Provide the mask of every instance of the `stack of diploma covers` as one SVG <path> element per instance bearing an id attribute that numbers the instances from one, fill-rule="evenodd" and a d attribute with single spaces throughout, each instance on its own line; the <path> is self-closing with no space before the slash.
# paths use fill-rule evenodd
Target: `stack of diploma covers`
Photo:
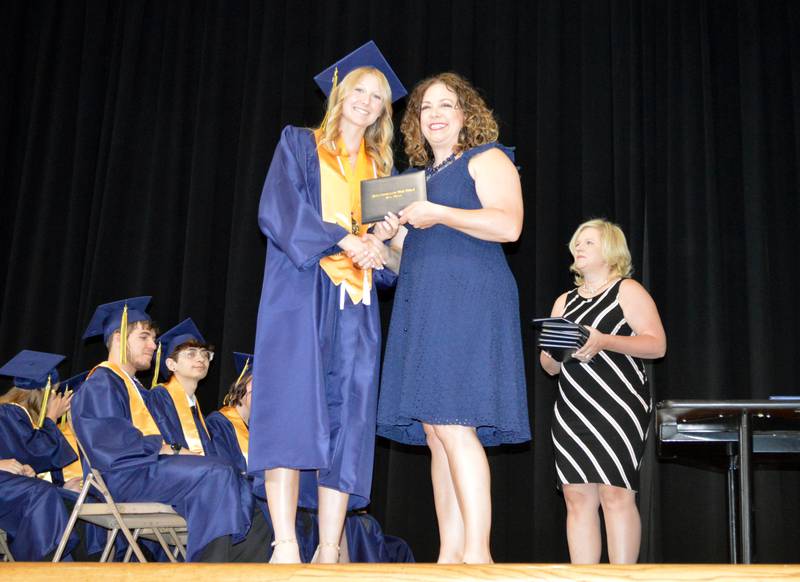
<path id="1" fill-rule="evenodd" d="M 382 221 L 389 212 L 396 214 L 413 202 L 427 200 L 425 171 L 414 171 L 395 176 L 361 181 L 361 196 L 362 224 L 369 224 Z"/>
<path id="2" fill-rule="evenodd" d="M 563 362 L 569 358 L 584 345 L 589 336 L 589 331 L 582 325 L 573 322 L 563 317 L 550 317 L 546 318 L 533 319 L 533 324 L 537 331 L 537 347 L 547 351 L 556 361 Z"/>

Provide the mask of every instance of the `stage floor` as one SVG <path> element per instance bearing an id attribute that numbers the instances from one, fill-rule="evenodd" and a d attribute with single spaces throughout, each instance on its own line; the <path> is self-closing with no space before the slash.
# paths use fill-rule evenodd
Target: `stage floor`
<path id="1" fill-rule="evenodd" d="M 451 581 L 540 580 L 611 581 L 673 581 L 692 580 L 715 581 L 800 580 L 800 565 L 660 564 L 572 566 L 563 564 L 505 564 L 481 565 L 395 564 L 297 565 L 209 564 L 154 564 L 18 563 L 0 563 L 0 580 L 65 582 L 90 580 L 115 581 L 184 581 L 271 581 L 302 582 L 326 580 L 341 580 L 375 582 L 410 581 L 434 582 Z"/>

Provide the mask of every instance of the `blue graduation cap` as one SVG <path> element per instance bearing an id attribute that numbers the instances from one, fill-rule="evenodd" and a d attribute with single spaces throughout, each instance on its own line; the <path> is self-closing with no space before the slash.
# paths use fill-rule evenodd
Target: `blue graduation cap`
<path id="1" fill-rule="evenodd" d="M 58 389 L 59 392 L 64 393 L 68 390 L 70 390 L 74 393 L 85 382 L 87 375 L 88 377 L 89 370 L 86 370 L 67 379 L 61 382 Z"/>
<path id="2" fill-rule="evenodd" d="M 156 342 L 161 345 L 162 353 L 167 357 L 171 356 L 176 348 L 184 343 L 193 340 L 205 344 L 205 340 L 197 327 L 191 318 L 188 318 L 183 321 L 161 335 Z"/>
<path id="3" fill-rule="evenodd" d="M 14 387 L 33 390 L 45 388 L 58 382 L 59 377 L 56 368 L 66 357 L 62 355 L 28 350 L 22 350 L 0 369 L 0 375 L 13 377 Z"/>
<path id="4" fill-rule="evenodd" d="M 407 95 L 407 91 L 400 80 L 374 42 L 370 41 L 350 53 L 314 77 L 314 80 L 327 97 L 338 83 L 342 79 L 350 72 L 360 67 L 369 66 L 374 67 L 382 72 L 390 85 L 393 102 Z"/>
<path id="5" fill-rule="evenodd" d="M 236 371 L 239 375 L 237 382 L 248 373 L 252 373 L 253 354 L 237 352 L 233 352 Z"/>
<path id="6" fill-rule="evenodd" d="M 103 334 L 104 342 L 108 343 L 109 338 L 116 330 L 120 330 L 123 326 L 123 316 L 127 316 L 126 324 L 152 320 L 145 310 L 151 299 L 151 296 L 140 296 L 107 303 L 98 306 L 82 338 L 86 339 Z"/>

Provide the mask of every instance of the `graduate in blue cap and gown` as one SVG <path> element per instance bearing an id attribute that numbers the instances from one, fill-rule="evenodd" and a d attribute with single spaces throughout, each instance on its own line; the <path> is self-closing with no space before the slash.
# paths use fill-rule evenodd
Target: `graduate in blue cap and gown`
<path id="1" fill-rule="evenodd" d="M 234 351 L 235 366 L 238 374 L 237 380 L 232 384 L 223 400 L 223 407 L 209 414 L 205 420 L 207 426 L 218 455 L 227 459 L 242 473 L 247 473 L 247 465 L 249 453 L 249 425 L 251 405 L 252 385 L 252 355 Z"/>
<path id="2" fill-rule="evenodd" d="M 176 447 L 185 448 L 198 455 L 214 455 L 215 451 L 205 421 L 195 394 L 199 382 L 207 376 L 214 355 L 213 348 L 205 340 L 191 318 L 188 318 L 162 335 L 157 339 L 156 367 L 153 380 L 155 384 L 160 374 L 168 378 L 167 382 L 154 385 L 150 390 L 147 405 L 153 415 L 165 441 Z"/>
<path id="3" fill-rule="evenodd" d="M 187 554 L 190 561 L 264 561 L 266 556 L 264 528 L 251 527 L 253 503 L 249 488 L 230 464 L 220 459 L 194 455 L 187 449 L 176 450 L 165 442 L 145 403 L 146 392 L 134 374 L 150 368 L 155 350 L 156 330 L 145 310 L 150 297 L 138 297 L 102 305 L 98 307 L 85 333 L 84 338 L 102 335 L 108 348 L 108 359 L 93 369 L 72 402 L 72 419 L 77 438 L 84 446 L 92 466 L 100 471 L 116 501 L 149 501 L 169 504 L 186 519 L 188 526 Z"/>
<path id="4" fill-rule="evenodd" d="M 369 504 L 373 463 L 381 331 L 375 284 L 394 282 L 373 244 L 395 236 L 398 224 L 394 219 L 376 224 L 371 238 L 361 220 L 360 181 L 392 174 L 392 101 L 404 95 L 405 90 L 372 41 L 318 75 L 317 82 L 329 98 L 325 118 L 316 130 L 286 126 L 277 145 L 264 185 L 259 208 L 259 225 L 269 242 L 257 323 L 248 467 L 251 473 L 265 472 L 266 492 L 276 537 L 272 562 L 295 563 L 301 560 L 294 529 L 301 470 L 317 471 L 319 507 L 319 562 L 334 563 L 339 560 L 339 543 L 346 511 Z"/>
<path id="5" fill-rule="evenodd" d="M 56 366 L 65 359 L 62 355 L 24 350 L 0 369 L 0 375 L 14 377 L 13 386 L 0 399 L 0 528 L 7 532 L 12 555 L 19 561 L 35 561 L 47 559 L 55 552 L 69 517 L 69 510 L 64 501 L 80 489 L 80 478 L 71 480 L 67 485 L 74 491 L 65 491 L 60 485 L 36 477 L 37 473 L 50 477 L 50 473 L 69 465 L 78 458 L 56 425 L 57 419 L 69 409 L 71 395 L 57 395 L 54 390 L 59 378 Z M 78 550 L 79 535 L 73 532 L 67 546 L 67 553 Z M 76 553 L 76 559 L 89 559 L 82 546 Z"/>

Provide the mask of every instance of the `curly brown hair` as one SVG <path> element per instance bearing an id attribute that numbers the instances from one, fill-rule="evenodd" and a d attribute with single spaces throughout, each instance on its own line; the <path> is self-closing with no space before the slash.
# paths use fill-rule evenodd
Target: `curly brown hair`
<path id="1" fill-rule="evenodd" d="M 433 152 L 422 134 L 420 122 L 420 108 L 423 97 L 428 88 L 437 83 L 441 83 L 457 95 L 459 109 L 463 111 L 464 121 L 455 150 L 461 152 L 476 146 L 496 141 L 499 134 L 498 125 L 491 110 L 475 88 L 465 79 L 456 73 L 446 72 L 426 78 L 417 84 L 410 95 L 401 124 L 401 129 L 404 139 L 404 150 L 411 166 L 426 166 L 433 160 Z"/>

